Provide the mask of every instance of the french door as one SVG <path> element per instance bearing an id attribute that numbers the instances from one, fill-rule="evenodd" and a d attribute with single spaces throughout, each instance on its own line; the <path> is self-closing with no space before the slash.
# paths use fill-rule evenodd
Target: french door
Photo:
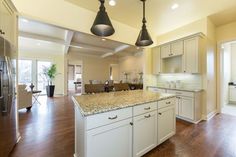
<path id="1" fill-rule="evenodd" d="M 48 83 L 48 81 L 46 77 L 44 76 L 43 71 L 44 68 L 49 68 L 47 67 L 51 66 L 52 62 L 48 61 L 39 60 L 21 59 L 19 61 L 19 71 L 18 76 L 20 85 L 21 84 L 25 84 L 29 86 L 32 82 L 35 87 L 34 86 L 34 90 L 38 90 L 42 91 L 41 94 L 46 94 L 46 86 Z"/>

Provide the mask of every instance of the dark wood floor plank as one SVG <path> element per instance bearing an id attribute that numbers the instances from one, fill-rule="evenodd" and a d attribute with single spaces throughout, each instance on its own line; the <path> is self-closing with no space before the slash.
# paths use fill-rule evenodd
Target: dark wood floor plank
<path id="1" fill-rule="evenodd" d="M 58 97 L 54 98 L 40 97 L 41 105 L 38 104 L 34 105 L 30 112 L 26 112 L 26 110 L 21 110 L 19 113 L 20 130 L 22 138 L 13 151 L 10 156 L 13 157 L 72 157 L 74 152 L 74 113 L 73 104 L 70 97 Z M 176 135 L 159 146 L 144 156 L 145 157 L 236 157 L 236 117 L 222 114 L 219 114 L 207 122 L 204 121 L 195 125 L 181 120 L 177 120 Z"/>

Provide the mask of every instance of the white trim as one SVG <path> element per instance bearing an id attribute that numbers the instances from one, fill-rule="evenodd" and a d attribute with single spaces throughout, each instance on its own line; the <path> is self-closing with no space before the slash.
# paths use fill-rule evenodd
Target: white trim
<path id="1" fill-rule="evenodd" d="M 180 116 L 176 115 L 176 118 L 179 119 L 189 122 L 195 124 L 197 124 L 203 120 L 204 119 L 199 119 L 198 121 L 194 121 Z"/>
<path id="2" fill-rule="evenodd" d="M 217 110 L 215 110 L 213 111 L 206 115 L 208 116 L 205 116 L 204 114 L 203 119 L 203 120 L 207 121 L 211 119 L 217 114 L 218 114 Z"/>
<path id="3" fill-rule="evenodd" d="M 73 156 L 74 157 L 80 157 L 75 154 Z"/>

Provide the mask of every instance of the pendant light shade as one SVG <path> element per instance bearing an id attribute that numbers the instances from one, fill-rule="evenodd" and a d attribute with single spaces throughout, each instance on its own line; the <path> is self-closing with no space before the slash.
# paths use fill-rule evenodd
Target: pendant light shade
<path id="1" fill-rule="evenodd" d="M 135 45 L 138 46 L 148 46 L 152 44 L 153 44 L 153 42 L 150 36 L 146 27 L 146 21 L 147 23 L 145 16 L 145 1 L 147 0 L 141 0 L 143 3 L 143 17 L 142 24 L 143 22 L 142 28 L 140 32 L 136 42 Z"/>
<path id="2" fill-rule="evenodd" d="M 114 34 L 115 30 L 114 29 L 107 13 L 105 9 L 104 2 L 105 4 L 105 0 L 99 0 L 101 4 L 98 12 L 94 22 L 91 28 L 91 32 L 94 34 L 98 36 L 104 37 L 109 36 L 113 34 Z"/>

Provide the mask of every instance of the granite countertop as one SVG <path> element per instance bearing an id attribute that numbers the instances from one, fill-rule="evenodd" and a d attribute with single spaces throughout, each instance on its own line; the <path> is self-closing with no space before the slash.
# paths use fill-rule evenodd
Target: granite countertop
<path id="1" fill-rule="evenodd" d="M 194 92 L 200 92 L 204 90 L 202 89 L 196 89 L 183 87 L 181 88 L 170 88 L 162 86 L 149 86 L 147 87 L 151 87 L 163 89 L 177 90 L 181 91 Z"/>
<path id="2" fill-rule="evenodd" d="M 169 98 L 175 97 L 176 96 L 172 94 L 158 93 L 154 93 L 149 91 L 139 90 L 135 90 L 133 91 L 125 91 L 106 93 L 101 93 L 88 95 L 74 96 L 72 98 L 73 102 L 74 100 L 75 105 L 79 107 L 82 115 L 87 116 L 96 114 L 110 111 L 124 108 L 142 104 L 145 103 L 157 101 Z"/>

